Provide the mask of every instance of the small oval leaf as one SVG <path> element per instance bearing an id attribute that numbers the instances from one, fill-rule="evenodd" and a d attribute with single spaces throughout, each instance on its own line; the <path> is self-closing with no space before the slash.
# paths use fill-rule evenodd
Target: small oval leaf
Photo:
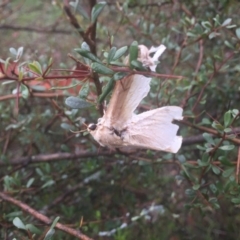
<path id="1" fill-rule="evenodd" d="M 102 11 L 106 4 L 106 2 L 100 2 L 96 4 L 93 8 L 91 14 L 91 22 L 93 23 L 95 22 Z"/>
<path id="2" fill-rule="evenodd" d="M 14 55 L 15 57 L 17 54 L 17 50 L 15 48 L 11 47 L 12 48 L 9 48 L 10 53 Z"/>
<path id="3" fill-rule="evenodd" d="M 114 81 L 116 81 L 120 79 L 122 79 L 128 75 L 128 73 L 124 72 L 118 72 L 114 74 L 113 77 Z"/>
<path id="4" fill-rule="evenodd" d="M 137 60 L 138 56 L 138 42 L 136 41 L 134 41 L 131 45 L 129 49 L 129 63 L 132 63 L 132 61 Z"/>
<path id="5" fill-rule="evenodd" d="M 85 100 L 75 97 L 71 96 L 69 97 L 65 100 L 65 104 L 71 108 L 75 109 L 79 109 L 88 108 L 92 106 L 92 103 L 91 105 L 88 101 L 87 103 Z"/>
<path id="6" fill-rule="evenodd" d="M 29 97 L 29 91 L 28 87 L 22 84 L 21 85 L 21 93 L 23 98 L 26 99 Z"/>
<path id="7" fill-rule="evenodd" d="M 236 31 L 236 35 L 239 40 L 240 38 L 240 28 L 238 28 L 234 31 Z"/>
<path id="8" fill-rule="evenodd" d="M 86 99 L 89 93 L 89 82 L 86 82 L 81 88 L 79 92 L 79 97 L 82 99 Z"/>
<path id="9" fill-rule="evenodd" d="M 54 235 L 55 231 L 54 229 L 49 229 L 44 238 L 44 240 L 51 240 L 53 235 Z"/>
<path id="10" fill-rule="evenodd" d="M 42 71 L 41 67 L 39 63 L 37 64 L 35 60 L 33 63 L 29 63 L 28 65 L 29 69 L 35 73 L 40 74 L 41 76 L 42 73 Z"/>
<path id="11" fill-rule="evenodd" d="M 235 146 L 233 145 L 225 145 L 218 148 L 225 151 L 229 151 L 233 149 L 234 149 Z"/>
<path id="12" fill-rule="evenodd" d="M 128 48 L 127 46 L 124 46 L 122 47 L 116 51 L 114 56 L 113 59 L 114 61 L 118 59 L 123 56 L 126 52 Z"/>
<path id="13" fill-rule="evenodd" d="M 114 71 L 107 67 L 101 64 L 94 62 L 96 63 L 92 63 L 91 66 L 92 70 L 98 73 L 106 75 L 113 75 L 114 73 Z"/>
<path id="14" fill-rule="evenodd" d="M 141 62 L 137 60 L 134 60 L 130 62 L 130 65 L 131 67 L 141 71 L 147 71 L 148 69 L 143 66 L 142 62 Z"/>
<path id="15" fill-rule="evenodd" d="M 224 126 L 227 127 L 231 124 L 232 118 L 232 116 L 231 111 L 227 111 L 224 115 Z"/>
<path id="16" fill-rule="evenodd" d="M 221 172 L 219 168 L 213 165 L 212 166 L 212 171 L 217 175 L 221 173 L 219 172 Z"/>
<path id="17" fill-rule="evenodd" d="M 115 55 L 117 47 L 116 49 L 116 47 L 112 47 L 109 52 L 108 55 L 108 63 L 110 63 L 113 59 Z"/>
<path id="18" fill-rule="evenodd" d="M 23 222 L 22 221 L 19 217 L 15 217 L 13 220 L 14 227 L 15 225 L 17 228 L 26 230 L 26 228 Z"/>
<path id="19" fill-rule="evenodd" d="M 110 93 L 114 86 L 114 80 L 115 79 L 111 78 L 104 89 L 103 90 L 102 94 L 99 96 L 98 102 L 101 103 L 102 103 L 109 93 Z"/>
<path id="20" fill-rule="evenodd" d="M 85 49 L 80 48 L 76 49 L 73 49 L 82 56 L 91 60 L 94 62 L 98 62 L 101 63 L 100 59 L 98 58 L 93 54 L 89 51 Z"/>
<path id="21" fill-rule="evenodd" d="M 222 24 L 222 26 L 226 26 L 230 24 L 232 20 L 233 19 L 229 18 L 225 20 Z"/>

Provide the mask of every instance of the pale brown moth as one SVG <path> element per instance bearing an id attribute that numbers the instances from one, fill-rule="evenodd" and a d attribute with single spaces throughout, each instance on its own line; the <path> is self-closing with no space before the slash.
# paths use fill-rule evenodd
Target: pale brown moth
<path id="1" fill-rule="evenodd" d="M 122 79 L 116 82 L 109 104 L 105 113 L 102 118 L 98 119 L 98 124 L 89 124 L 88 129 L 89 132 L 100 145 L 119 148 L 119 147 L 128 146 L 139 148 L 152 149 L 175 153 L 178 151 L 182 143 L 182 137 L 177 135 L 178 125 L 172 123 L 173 119 L 182 120 L 182 108 L 177 106 L 167 106 L 147 111 L 140 114 L 135 114 L 134 112 L 141 101 L 148 93 L 150 89 L 149 83 L 150 85 L 151 78 L 137 74 L 133 74 Z M 138 60 L 142 62 L 144 66 L 148 67 L 154 72 L 156 67 L 156 62 L 165 49 L 164 45 L 148 50 L 144 45 L 139 45 L 139 56 Z M 153 58 L 148 54 L 155 52 Z"/>

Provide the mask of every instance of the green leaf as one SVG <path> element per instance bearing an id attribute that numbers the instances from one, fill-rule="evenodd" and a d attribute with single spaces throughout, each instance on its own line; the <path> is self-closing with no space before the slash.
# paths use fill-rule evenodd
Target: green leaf
<path id="1" fill-rule="evenodd" d="M 233 162 L 232 164 L 225 156 L 221 156 L 220 155 L 219 160 L 221 163 L 222 164 L 225 166 L 233 166 Z"/>
<path id="2" fill-rule="evenodd" d="M 41 188 L 43 189 L 44 188 L 51 186 L 55 184 L 55 181 L 51 179 L 49 180 L 44 184 L 43 184 Z"/>
<path id="3" fill-rule="evenodd" d="M 198 159 L 197 161 L 200 167 L 201 166 L 208 166 L 210 163 L 210 159 L 209 154 L 205 152 L 202 156 L 202 159 L 200 160 Z"/>
<path id="4" fill-rule="evenodd" d="M 224 175 L 222 176 L 226 178 L 231 176 L 235 170 L 235 167 L 232 167 L 224 171 L 222 175 Z"/>
<path id="5" fill-rule="evenodd" d="M 21 58 L 24 48 L 23 47 L 19 47 L 17 51 L 17 55 L 16 58 L 19 59 Z"/>
<path id="6" fill-rule="evenodd" d="M 238 198 L 233 198 L 232 197 L 231 202 L 235 204 L 240 204 L 240 197 Z"/>
<path id="7" fill-rule="evenodd" d="M 33 85 L 35 86 L 30 86 L 30 88 L 36 91 L 38 91 L 42 92 L 47 90 L 47 88 L 43 86 L 39 85 Z"/>
<path id="8" fill-rule="evenodd" d="M 229 133 L 233 131 L 232 130 L 231 128 L 225 128 L 224 131 L 225 133 Z"/>
<path id="9" fill-rule="evenodd" d="M 27 183 L 26 186 L 28 188 L 31 186 L 35 179 L 36 178 L 30 178 Z"/>
<path id="10" fill-rule="evenodd" d="M 193 189 L 187 189 L 186 188 L 185 193 L 188 197 L 193 197 L 197 194 L 196 193 Z"/>
<path id="11" fill-rule="evenodd" d="M 53 229 L 56 225 L 60 218 L 59 216 L 55 218 L 50 228 L 51 229 Z"/>
<path id="12" fill-rule="evenodd" d="M 181 154 L 182 155 L 177 155 L 177 158 L 181 164 L 185 163 L 186 161 L 186 157 L 185 156 Z"/>
<path id="13" fill-rule="evenodd" d="M 218 190 L 215 184 L 210 184 L 210 186 L 209 186 L 212 192 L 215 194 L 219 191 Z"/>
<path id="14" fill-rule="evenodd" d="M 111 34 L 110 43 L 112 45 L 114 41 L 114 36 L 112 35 Z"/>
<path id="15" fill-rule="evenodd" d="M 9 48 L 10 53 L 14 55 L 15 56 L 17 56 L 17 50 L 15 48 L 11 47 L 12 48 Z"/>
<path id="16" fill-rule="evenodd" d="M 4 69 L 6 73 L 9 65 L 9 61 L 12 59 L 10 57 L 6 59 L 4 63 Z"/>
<path id="17" fill-rule="evenodd" d="M 239 40 L 240 38 L 240 28 L 238 28 L 234 31 L 236 31 L 236 35 Z"/>
<path id="18" fill-rule="evenodd" d="M 148 71 L 148 69 L 143 66 L 142 62 L 141 62 L 137 60 L 134 60 L 130 62 L 130 65 L 131 67 L 141 71 Z"/>
<path id="19" fill-rule="evenodd" d="M 29 63 L 28 65 L 29 69 L 35 73 L 42 75 L 42 69 L 40 64 L 38 63 L 40 62 L 34 61 L 33 63 Z"/>
<path id="20" fill-rule="evenodd" d="M 114 61 L 118 59 L 123 56 L 126 52 L 128 48 L 127 46 L 124 46 L 122 47 L 116 51 L 114 56 L 113 59 Z"/>
<path id="21" fill-rule="evenodd" d="M 22 96 L 25 100 L 26 99 L 29 97 L 29 91 L 28 87 L 23 84 L 21 84 L 21 90 L 20 88 Z"/>
<path id="22" fill-rule="evenodd" d="M 71 108 L 75 109 L 79 109 L 88 108 L 92 106 L 94 106 L 88 102 L 87 102 L 84 100 L 77 97 L 69 96 L 71 97 L 69 97 L 65 100 L 65 104 Z"/>
<path id="23" fill-rule="evenodd" d="M 235 146 L 233 145 L 225 145 L 218 148 L 225 151 L 229 151 L 233 149 L 234 149 Z"/>
<path id="24" fill-rule="evenodd" d="M 60 218 L 61 217 L 56 217 L 53 222 L 50 228 L 46 234 L 44 240 L 51 240 L 53 235 L 55 232 L 54 228 L 59 220 Z"/>
<path id="25" fill-rule="evenodd" d="M 212 171 L 217 175 L 221 173 L 219 172 L 221 172 L 219 168 L 213 165 L 210 167 L 212 167 Z"/>
<path id="26" fill-rule="evenodd" d="M 92 63 L 91 66 L 92 70 L 95 72 L 106 75 L 113 75 L 114 73 L 114 71 L 107 67 L 101 64 L 94 62 L 96 63 Z"/>
<path id="27" fill-rule="evenodd" d="M 98 99 L 98 103 L 102 103 L 107 96 L 111 91 L 113 89 L 114 85 L 115 82 L 113 78 L 111 78 L 108 82 L 106 86 L 103 90 L 101 95 L 100 95 Z"/>
<path id="28" fill-rule="evenodd" d="M 220 35 L 220 33 L 215 32 L 211 32 L 208 37 L 210 39 L 212 39 Z"/>
<path id="29" fill-rule="evenodd" d="M 24 224 L 20 218 L 19 217 L 15 217 L 13 220 L 13 225 L 20 229 L 22 229 L 26 230 L 26 228 Z"/>
<path id="30" fill-rule="evenodd" d="M 223 22 L 221 26 L 226 26 L 230 24 L 232 20 L 233 19 L 229 18 L 227 19 Z"/>
<path id="31" fill-rule="evenodd" d="M 25 228 L 26 226 L 26 230 L 28 230 L 33 233 L 37 234 L 41 234 L 41 231 L 36 227 L 32 224 L 26 224 Z"/>
<path id="32" fill-rule="evenodd" d="M 102 63 L 100 62 L 102 61 L 93 54 L 89 51 L 85 49 L 80 48 L 76 49 L 73 49 L 82 56 L 93 61 L 94 62 Z"/>
<path id="33" fill-rule="evenodd" d="M 73 126 L 67 123 L 61 123 L 60 127 L 61 125 L 61 129 L 62 128 L 66 130 L 72 130 L 73 128 Z"/>
<path id="34" fill-rule="evenodd" d="M 239 114 L 239 110 L 237 109 L 233 109 L 232 112 L 232 114 L 234 118 Z"/>
<path id="35" fill-rule="evenodd" d="M 122 72 L 118 72 L 114 74 L 113 77 L 114 81 L 116 81 L 120 79 L 122 79 L 128 75 L 128 73 Z"/>
<path id="36" fill-rule="evenodd" d="M 22 81 L 24 74 L 24 72 L 20 70 L 18 74 L 18 80 L 21 81 Z"/>
<path id="37" fill-rule="evenodd" d="M 93 8 L 91 14 L 91 22 L 94 23 L 97 19 L 99 15 L 102 11 L 106 4 L 106 2 L 100 2 L 96 4 Z"/>
<path id="38" fill-rule="evenodd" d="M 89 82 L 86 82 L 83 86 L 82 84 L 81 90 L 80 88 L 79 95 L 78 94 L 79 98 L 84 99 L 86 99 L 89 93 Z"/>
<path id="39" fill-rule="evenodd" d="M 213 125 L 211 126 L 219 131 L 223 131 L 224 129 L 224 127 L 218 122 L 215 121 L 211 124 Z"/>
<path id="40" fill-rule="evenodd" d="M 207 133 L 203 133 L 202 135 L 205 140 L 212 145 L 215 145 L 215 143 L 213 139 L 211 134 Z"/>
<path id="41" fill-rule="evenodd" d="M 208 153 L 204 153 L 202 156 L 202 160 L 201 158 L 202 162 L 207 163 L 211 162 L 210 161 L 210 158 Z"/>
<path id="42" fill-rule="evenodd" d="M 53 60 L 51 56 L 48 61 L 48 66 L 50 66 L 53 62 Z"/>
<path id="43" fill-rule="evenodd" d="M 192 186 L 193 190 L 198 190 L 200 188 L 200 184 L 197 184 Z"/>
<path id="44" fill-rule="evenodd" d="M 54 90 L 64 90 L 73 88 L 81 84 L 82 83 L 77 83 L 69 86 L 59 87 L 52 87 L 49 89 Z"/>
<path id="45" fill-rule="evenodd" d="M 85 42 L 84 41 L 81 45 L 81 48 L 85 50 L 90 51 L 90 49 L 89 45 Z"/>
<path id="46" fill-rule="evenodd" d="M 44 240 L 52 240 L 52 236 L 54 235 L 55 231 L 54 229 L 49 229 L 44 238 Z"/>
<path id="47" fill-rule="evenodd" d="M 197 162 L 199 166 L 204 167 L 209 165 L 209 162 L 204 162 L 199 159 L 198 158 Z"/>
<path id="48" fill-rule="evenodd" d="M 231 124 L 232 118 L 232 111 L 230 110 L 228 111 L 224 114 L 224 126 L 227 127 Z"/>
<path id="49" fill-rule="evenodd" d="M 202 21 L 204 22 L 201 22 L 201 25 L 206 29 L 210 29 L 212 27 L 210 22 L 206 21 Z"/>
<path id="50" fill-rule="evenodd" d="M 117 49 L 116 47 L 112 47 L 109 52 L 108 55 L 108 63 L 110 63 L 113 59 L 114 61 L 114 57 Z"/>
<path id="51" fill-rule="evenodd" d="M 130 45 L 129 52 L 129 64 L 133 63 L 132 62 L 132 61 L 137 60 L 138 56 L 138 43 L 139 42 L 135 41 Z"/>
<path id="52" fill-rule="evenodd" d="M 121 66 L 119 67 L 123 67 L 127 66 L 123 63 L 116 61 L 111 61 L 110 64 L 112 65 Z"/>
<path id="53" fill-rule="evenodd" d="M 226 40 L 225 39 L 224 43 L 226 46 L 232 49 L 235 49 L 233 45 L 231 45 L 233 44 L 228 41 Z"/>

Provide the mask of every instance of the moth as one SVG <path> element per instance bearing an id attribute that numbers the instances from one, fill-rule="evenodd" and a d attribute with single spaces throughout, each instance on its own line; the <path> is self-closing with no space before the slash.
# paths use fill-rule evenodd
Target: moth
<path id="1" fill-rule="evenodd" d="M 134 112 L 144 97 L 146 97 L 150 89 L 150 84 L 151 78 L 137 74 L 132 74 L 116 82 L 108 107 L 102 118 L 98 119 L 97 125 L 92 123 L 88 125 L 88 130 L 93 137 L 100 145 L 105 146 L 119 148 L 119 147 L 128 146 L 139 148 L 158 150 L 175 153 L 180 149 L 182 142 L 182 137 L 177 135 L 178 125 L 171 123 L 175 119 L 181 121 L 183 109 L 177 106 L 167 106 L 147 111 L 140 114 L 135 114 Z M 149 49 L 143 45 L 139 45 L 139 53 L 138 60 L 142 62 L 144 66 L 148 67 L 154 72 L 156 67 L 156 62 L 165 49 L 165 45 L 161 45 L 158 47 Z M 149 55 L 154 52 L 155 53 L 153 57 Z"/>

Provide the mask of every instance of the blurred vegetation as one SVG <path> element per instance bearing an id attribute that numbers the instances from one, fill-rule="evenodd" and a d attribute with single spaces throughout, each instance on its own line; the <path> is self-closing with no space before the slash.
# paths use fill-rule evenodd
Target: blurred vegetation
<path id="1" fill-rule="evenodd" d="M 239 87 L 240 69 L 240 4 L 238 0 L 166 1 L 143 0 L 111 1 L 58 0 L 46 1 L 16 0 L 1 0 L 0 5 L 0 44 L 1 48 L 0 99 L 0 239 L 112 239 L 116 240 L 155 239 L 240 239 L 240 214 L 239 210 L 240 198 L 239 173 L 240 169 Z M 116 69 L 109 56 L 118 49 L 124 54 L 114 64 L 120 64 L 130 51 L 124 51 L 135 41 L 149 47 L 164 44 L 168 48 L 161 57 L 158 72 L 170 77 L 152 78 L 151 92 L 138 108 L 139 112 L 167 105 L 178 105 L 184 108 L 184 120 L 178 123 L 180 127 L 179 134 L 184 137 L 182 149 L 176 154 L 146 150 L 128 152 L 111 150 L 100 147 L 87 132 L 75 132 L 86 129 L 85 124 L 96 122 L 103 112 L 104 101 L 98 101 L 101 94 L 106 92 L 107 85 Z M 65 103 L 68 96 L 80 98 L 79 109 L 71 109 Z M 86 101 L 91 105 L 87 108 L 82 108 Z M 111 94 L 105 94 L 107 102 Z M 184 76 L 175 78 L 170 76 Z"/>

